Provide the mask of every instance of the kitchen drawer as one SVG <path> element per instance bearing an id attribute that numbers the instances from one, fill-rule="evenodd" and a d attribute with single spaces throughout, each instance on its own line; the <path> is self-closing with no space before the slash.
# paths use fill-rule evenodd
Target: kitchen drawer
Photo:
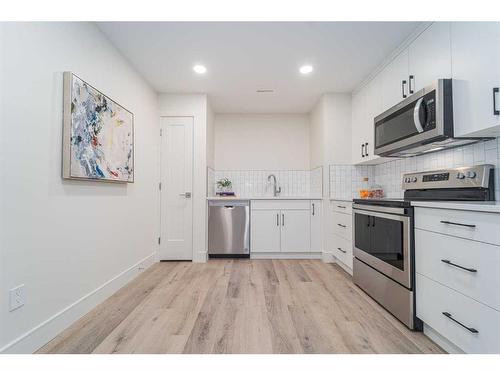
<path id="1" fill-rule="evenodd" d="M 422 274 L 493 308 L 500 310 L 500 293 L 497 288 L 500 284 L 500 246 L 477 242 L 416 229 L 415 234 L 415 242 L 416 272 Z M 446 263 L 441 260 L 446 260 L 455 264 L 469 269 L 469 271 Z"/>
<path id="2" fill-rule="evenodd" d="M 426 277 L 417 273 L 416 282 L 416 302 L 417 316 L 436 331 L 467 353 L 500 353 L 500 312 L 482 304 Z M 450 313 L 452 318 L 470 328 L 475 329 L 479 332 L 474 333 L 445 316 L 443 312 Z"/>
<path id="3" fill-rule="evenodd" d="M 252 200 L 251 207 L 253 210 L 264 209 L 310 209 L 310 200 L 285 200 L 278 199 L 274 200 Z"/>
<path id="4" fill-rule="evenodd" d="M 500 245 L 500 214 L 481 212 L 453 210 L 415 207 L 415 228 L 422 229 L 459 237 L 493 244 Z"/>
<path id="5" fill-rule="evenodd" d="M 332 252 L 335 257 L 347 266 L 352 269 L 353 265 L 353 261 L 352 259 L 353 255 L 352 246 L 352 242 L 341 237 L 336 235 L 331 235 L 331 240 Z"/>
<path id="6" fill-rule="evenodd" d="M 339 213 L 333 213 L 332 215 L 331 228 L 331 232 L 334 234 L 344 238 L 345 239 L 351 241 L 352 239 L 352 215 Z"/>
<path id="7" fill-rule="evenodd" d="M 332 210 L 332 211 L 342 213 L 348 214 L 352 214 L 352 202 L 346 201 L 330 201 L 330 206 Z"/>

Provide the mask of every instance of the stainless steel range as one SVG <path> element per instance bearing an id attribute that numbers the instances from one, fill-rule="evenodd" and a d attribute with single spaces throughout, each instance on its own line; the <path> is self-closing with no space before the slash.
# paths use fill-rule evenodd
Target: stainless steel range
<path id="1" fill-rule="evenodd" d="M 480 165 L 478 166 L 415 173 L 403 174 L 402 186 L 404 190 L 404 199 L 383 199 L 379 200 L 355 199 L 353 206 L 353 231 L 354 245 L 353 278 L 355 283 L 411 329 L 421 330 L 422 324 L 415 314 L 414 228 L 414 212 L 411 200 L 454 201 L 485 201 L 494 200 L 494 165 Z"/>

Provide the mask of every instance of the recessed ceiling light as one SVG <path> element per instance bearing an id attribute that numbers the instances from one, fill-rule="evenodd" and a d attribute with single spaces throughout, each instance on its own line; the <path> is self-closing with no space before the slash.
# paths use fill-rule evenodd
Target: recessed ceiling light
<path id="1" fill-rule="evenodd" d="M 299 70 L 301 74 L 309 74 L 313 71 L 313 67 L 310 65 L 303 65 L 305 66 L 301 66 Z"/>
<path id="2" fill-rule="evenodd" d="M 201 65 L 198 64 L 198 65 L 193 66 L 193 70 L 198 74 L 202 74 L 206 73 L 207 69 L 205 66 Z"/>

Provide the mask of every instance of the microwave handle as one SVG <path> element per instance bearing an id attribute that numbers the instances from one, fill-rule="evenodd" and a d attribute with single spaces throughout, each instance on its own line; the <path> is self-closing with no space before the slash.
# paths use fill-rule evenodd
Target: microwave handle
<path id="1" fill-rule="evenodd" d="M 407 97 L 405 90 L 405 86 L 407 82 L 406 80 L 402 80 L 402 97 L 405 98 Z"/>
<path id="2" fill-rule="evenodd" d="M 420 121 L 420 117 L 419 114 L 422 103 L 424 98 L 423 97 L 419 99 L 418 100 L 415 105 L 414 109 L 413 116 L 415 127 L 416 127 L 418 132 L 421 133 L 424 131 L 423 127 Z"/>

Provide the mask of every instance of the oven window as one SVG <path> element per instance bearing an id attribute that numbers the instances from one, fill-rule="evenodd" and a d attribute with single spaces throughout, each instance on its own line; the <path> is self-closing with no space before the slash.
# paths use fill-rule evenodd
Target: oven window
<path id="1" fill-rule="evenodd" d="M 355 247 L 366 252 L 370 252 L 370 232 L 371 216 L 366 215 L 358 213 L 355 213 L 354 221 L 354 226 L 355 232 L 354 237 Z"/>
<path id="2" fill-rule="evenodd" d="M 413 114 L 415 103 L 412 103 L 396 112 L 389 117 L 376 123 L 375 126 L 375 144 L 377 148 L 395 142 L 413 135 L 418 134 L 418 131 L 414 123 Z"/>
<path id="3" fill-rule="evenodd" d="M 371 219 L 370 241 L 369 254 L 401 270 L 404 270 L 404 253 L 403 222 L 396 220 L 387 219 L 373 216 Z"/>

